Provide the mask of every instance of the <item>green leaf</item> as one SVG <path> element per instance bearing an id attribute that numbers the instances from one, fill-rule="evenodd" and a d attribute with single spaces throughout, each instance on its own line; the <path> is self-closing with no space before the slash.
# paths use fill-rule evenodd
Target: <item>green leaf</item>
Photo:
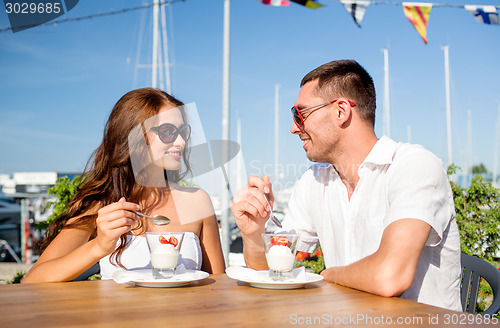
<path id="1" fill-rule="evenodd" d="M 83 181 L 84 177 L 80 176 L 75 176 L 72 180 L 66 176 L 57 179 L 56 184 L 52 187 L 48 189 L 48 194 L 54 197 L 54 200 L 47 203 L 45 210 L 49 210 L 52 209 L 52 213 L 46 221 L 40 222 L 36 227 L 43 230 L 47 228 L 51 222 L 61 215 L 67 212 L 68 210 L 67 206 L 75 194 L 78 188 Z"/>
<path id="2" fill-rule="evenodd" d="M 21 281 L 26 273 L 25 271 L 17 271 L 13 279 L 9 281 L 6 281 L 6 284 L 17 284 L 21 283 Z"/>

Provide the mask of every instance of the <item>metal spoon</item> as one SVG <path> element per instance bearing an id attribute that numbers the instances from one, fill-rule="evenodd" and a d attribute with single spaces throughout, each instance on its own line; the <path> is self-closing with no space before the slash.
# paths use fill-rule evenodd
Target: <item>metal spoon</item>
<path id="1" fill-rule="evenodd" d="M 152 217 L 141 212 L 137 211 L 132 211 L 138 215 L 144 216 L 145 217 L 151 219 L 152 223 L 160 226 L 169 224 L 171 221 L 170 219 L 164 216 L 160 215 L 155 215 Z"/>
<path id="2" fill-rule="evenodd" d="M 272 208 L 265 193 L 261 190 L 259 189 L 263 194 L 270 209 L 270 218 L 277 227 L 282 228 L 282 224 L 281 223 L 274 215 L 272 211 Z"/>

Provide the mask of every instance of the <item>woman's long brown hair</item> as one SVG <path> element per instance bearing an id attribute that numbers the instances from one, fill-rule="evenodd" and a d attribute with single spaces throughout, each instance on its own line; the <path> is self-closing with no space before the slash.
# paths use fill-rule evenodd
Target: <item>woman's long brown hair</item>
<path id="1" fill-rule="evenodd" d="M 139 203 L 145 195 L 152 192 L 158 204 L 168 193 L 165 189 L 145 187 L 136 183 L 131 163 L 128 142 L 128 136 L 132 129 L 146 120 L 158 114 L 164 106 L 179 107 L 185 123 L 186 121 L 186 114 L 183 108 L 183 103 L 161 90 L 150 88 L 144 88 L 131 91 L 124 95 L 114 106 L 107 121 L 102 142 L 90 158 L 83 174 L 84 179 L 74 196 L 67 206 L 68 210 L 53 221 L 47 229 L 45 238 L 41 240 L 39 245 L 42 252 L 62 229 L 92 229 L 91 239 L 96 238 L 96 225 L 97 211 L 105 206 L 118 201 L 121 197 L 125 197 L 127 201 Z M 168 180 L 178 182 L 189 172 L 188 151 L 183 151 L 183 157 L 186 169 L 184 173 L 177 171 L 168 173 Z M 121 235 L 119 245 L 112 255 L 118 265 L 123 266 L 120 261 L 120 257 L 126 246 L 127 239 L 126 235 Z M 67 223 L 69 219 L 73 219 L 71 223 Z"/>

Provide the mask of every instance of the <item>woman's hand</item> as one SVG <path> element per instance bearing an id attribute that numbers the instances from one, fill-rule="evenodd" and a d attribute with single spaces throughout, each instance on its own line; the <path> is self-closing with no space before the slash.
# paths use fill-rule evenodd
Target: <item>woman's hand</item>
<path id="1" fill-rule="evenodd" d="M 115 250 L 117 242 L 121 235 L 129 232 L 137 223 L 139 216 L 131 211 L 140 210 L 140 205 L 133 203 L 127 202 L 123 196 L 119 201 L 105 206 L 98 211 L 98 216 L 96 220 L 97 232 L 96 240 L 97 244 L 105 256 L 111 253 Z"/>

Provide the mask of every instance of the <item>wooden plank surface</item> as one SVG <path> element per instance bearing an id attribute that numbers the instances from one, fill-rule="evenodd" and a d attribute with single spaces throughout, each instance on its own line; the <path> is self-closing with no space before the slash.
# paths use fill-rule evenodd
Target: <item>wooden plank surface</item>
<path id="1" fill-rule="evenodd" d="M 467 323 L 467 327 L 492 327 L 497 325 L 480 323 L 476 317 L 398 298 L 385 298 L 332 284 L 321 282 L 308 285 L 304 288 L 292 290 L 273 290 L 254 288 L 221 274 L 211 276 L 190 286 L 174 288 L 148 288 L 117 284 L 113 281 L 93 281 L 0 286 L 0 327 L 188 327 L 367 327 L 428 327 L 461 326 L 461 322 Z"/>

